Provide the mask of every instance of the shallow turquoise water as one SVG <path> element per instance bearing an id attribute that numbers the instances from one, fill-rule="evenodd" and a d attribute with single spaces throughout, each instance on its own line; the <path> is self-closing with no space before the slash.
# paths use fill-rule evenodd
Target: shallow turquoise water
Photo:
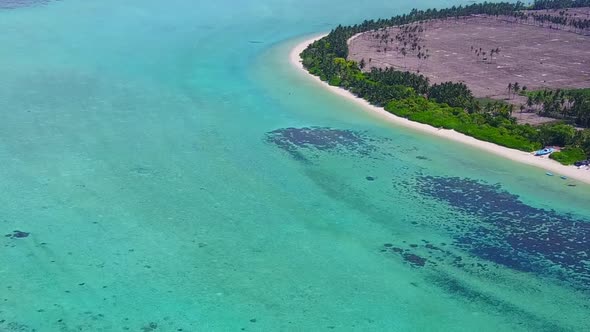
<path id="1" fill-rule="evenodd" d="M 65 1 L 0 11 L 0 159 L 2 252 L 0 256 L 0 331 L 278 331 L 342 330 L 347 331 L 537 331 L 584 330 L 590 327 L 589 186 L 544 176 L 544 171 L 489 156 L 477 150 L 384 123 L 325 90 L 288 64 L 287 53 L 300 38 L 331 29 L 334 25 L 400 13 L 414 7 L 445 6 L 460 3 L 419 1 L 400 5 L 391 1 L 369 1 L 363 7 L 352 1 L 219 1 L 208 3 L 183 0 Z"/>

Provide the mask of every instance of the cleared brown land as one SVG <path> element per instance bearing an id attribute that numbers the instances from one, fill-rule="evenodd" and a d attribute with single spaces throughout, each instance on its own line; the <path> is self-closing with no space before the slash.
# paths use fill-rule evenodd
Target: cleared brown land
<path id="1" fill-rule="evenodd" d="M 389 67 L 421 73 L 429 78 L 432 84 L 449 81 L 465 83 L 473 92 L 476 97 L 488 97 L 496 99 L 508 99 L 507 85 L 516 82 L 530 90 L 546 88 L 579 88 L 590 87 L 590 36 L 532 25 L 517 23 L 502 19 L 479 16 L 466 18 L 430 21 L 420 24 L 424 30 L 409 38 L 405 35 L 402 39 L 411 41 L 404 47 L 403 43 L 395 39 L 397 35 L 403 36 L 399 27 L 361 34 L 349 39 L 349 59 L 359 62 L 363 59 L 366 63 L 365 70 L 375 67 Z M 586 15 L 588 8 L 576 9 L 577 15 Z M 517 97 L 510 102 L 517 104 L 524 103 L 523 98 Z M 420 46 L 420 50 L 411 50 L 411 45 L 414 41 Z M 499 54 L 489 55 L 491 49 L 500 49 Z M 418 53 L 430 55 L 425 59 L 417 57 Z M 402 56 L 402 47 L 408 53 Z M 481 48 L 480 57 L 475 54 Z"/>

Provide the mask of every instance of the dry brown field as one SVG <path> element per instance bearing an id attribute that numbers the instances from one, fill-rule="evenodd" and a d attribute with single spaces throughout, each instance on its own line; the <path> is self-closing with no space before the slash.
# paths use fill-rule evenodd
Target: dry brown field
<path id="1" fill-rule="evenodd" d="M 420 73 L 428 77 L 433 84 L 449 81 L 465 83 L 473 92 L 476 97 L 487 97 L 497 99 L 509 99 L 507 88 L 508 84 L 516 82 L 530 90 L 549 88 L 579 88 L 590 87 L 590 36 L 550 28 L 512 22 L 504 19 L 478 16 L 465 18 L 429 21 L 421 24 L 424 31 L 409 39 L 421 46 L 421 50 L 409 50 L 409 43 L 405 48 L 407 53 L 404 57 L 401 50 L 405 46 L 395 38 L 400 32 L 400 27 L 389 28 L 382 31 L 364 33 L 349 39 L 349 59 L 357 61 L 365 60 L 366 64 L 365 70 L 375 67 L 390 67 Z M 586 9 L 575 9 L 579 16 L 590 11 Z M 499 49 L 500 53 L 490 57 L 489 52 L 493 49 Z M 524 101 L 514 96 L 510 102 L 517 104 Z M 417 57 L 418 52 L 429 55 L 426 59 Z M 475 55 L 481 47 L 480 56 Z M 387 43 L 382 37 L 387 34 Z"/>

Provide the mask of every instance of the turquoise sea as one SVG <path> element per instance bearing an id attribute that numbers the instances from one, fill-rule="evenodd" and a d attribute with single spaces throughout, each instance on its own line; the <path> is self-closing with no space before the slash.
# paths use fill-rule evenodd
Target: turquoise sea
<path id="1" fill-rule="evenodd" d="M 491 156 L 474 149 L 383 122 L 328 91 L 289 64 L 288 52 L 301 40 L 343 24 L 404 13 L 413 8 L 444 7 L 467 2 L 447 1 L 254 0 L 250 1 L 152 0 L 0 0 L 0 235 L 0 317 L 1 331 L 590 331 L 590 186 L 545 175 L 545 171 Z"/>

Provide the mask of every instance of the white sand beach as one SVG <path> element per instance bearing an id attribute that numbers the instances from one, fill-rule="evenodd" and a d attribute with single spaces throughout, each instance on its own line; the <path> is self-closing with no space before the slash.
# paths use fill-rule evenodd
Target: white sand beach
<path id="1" fill-rule="evenodd" d="M 292 64 L 304 72 L 321 86 L 330 91 L 348 99 L 357 104 L 364 110 L 393 123 L 426 133 L 470 145 L 502 157 L 508 158 L 515 161 L 541 168 L 558 176 L 564 176 L 590 184 L 590 170 L 584 169 L 579 169 L 574 166 L 566 166 L 559 163 L 546 157 L 537 157 L 530 153 L 504 147 L 489 142 L 481 141 L 453 130 L 439 129 L 425 124 L 417 123 L 390 113 L 383 108 L 377 107 L 370 104 L 365 100 L 355 96 L 350 92 L 342 88 L 331 86 L 317 77 L 310 74 L 304 69 L 299 55 L 305 48 L 316 40 L 321 38 L 325 35 L 321 35 L 304 41 L 296 45 L 291 51 L 289 57 Z"/>

